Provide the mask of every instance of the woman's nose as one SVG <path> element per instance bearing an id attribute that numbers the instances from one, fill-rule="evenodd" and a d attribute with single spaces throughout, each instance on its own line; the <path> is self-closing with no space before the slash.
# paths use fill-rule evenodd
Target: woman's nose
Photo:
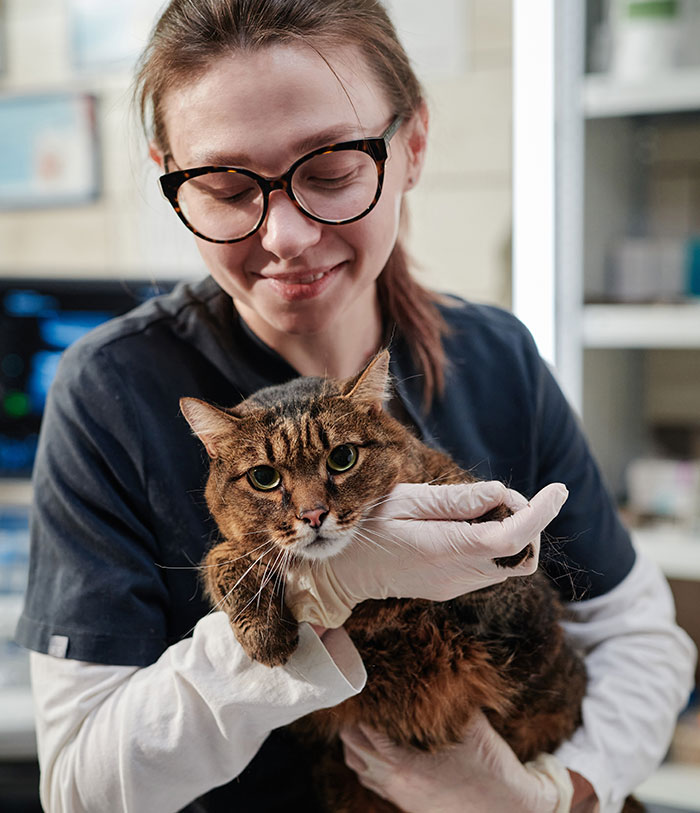
<path id="1" fill-rule="evenodd" d="M 260 230 L 261 243 L 265 250 L 284 260 L 292 259 L 299 256 L 308 248 L 316 244 L 320 239 L 323 225 L 312 220 L 302 213 L 283 190 L 275 190 L 270 194 L 267 216 Z"/>

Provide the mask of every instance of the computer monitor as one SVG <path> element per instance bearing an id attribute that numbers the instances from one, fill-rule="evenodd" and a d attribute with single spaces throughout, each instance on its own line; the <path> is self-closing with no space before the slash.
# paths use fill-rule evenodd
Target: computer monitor
<path id="1" fill-rule="evenodd" d="M 176 282 L 143 279 L 106 280 L 100 279 L 0 278 L 0 478 L 22 479 L 30 476 L 36 450 L 39 429 L 48 390 L 54 377 L 60 356 L 67 347 L 94 327 L 133 308 L 150 297 L 170 290 Z"/>

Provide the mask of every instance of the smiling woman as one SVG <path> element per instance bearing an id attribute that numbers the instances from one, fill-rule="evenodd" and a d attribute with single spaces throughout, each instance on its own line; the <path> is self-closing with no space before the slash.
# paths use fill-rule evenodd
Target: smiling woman
<path id="1" fill-rule="evenodd" d="M 295 5 L 293 29 L 287 10 L 274 4 L 241 4 L 241 9 L 213 2 L 212 13 L 189 19 L 186 4 L 171 3 L 171 13 L 156 29 L 139 76 L 141 114 L 152 113 L 151 155 L 165 169 L 195 170 L 196 176 L 165 175 L 161 183 L 182 220 L 198 234 L 198 248 L 215 280 L 232 296 L 239 312 L 256 333 L 302 373 L 348 375 L 382 343 L 382 317 L 411 335 L 415 355 L 424 374 L 426 403 L 442 387 L 444 358 L 440 336 L 445 327 L 431 295 L 411 278 L 399 237 L 403 193 L 417 182 L 425 157 L 427 114 L 421 88 L 386 16 L 376 3 L 318 3 Z M 223 191 L 244 194 L 246 204 L 226 226 L 212 218 L 224 217 L 222 206 L 203 214 L 201 187 L 194 187 L 203 166 L 217 166 L 217 174 L 232 175 L 221 167 L 235 168 L 234 180 L 215 180 L 217 199 Z M 346 176 L 343 195 L 319 196 L 319 179 L 329 174 L 336 179 Z M 212 50 L 223 51 L 234 41 L 240 47 L 229 57 L 211 61 Z M 180 46 L 185 26 L 191 32 L 187 48 Z M 344 326 L 350 321 L 357 328 L 350 337 Z M 242 240 L 257 230 L 256 240 Z"/>
<path id="2" fill-rule="evenodd" d="M 94 331 L 66 351 L 48 399 L 35 467 L 31 575 L 17 639 L 31 649 L 43 802 L 50 811 L 321 811 L 309 753 L 286 727 L 310 713 L 338 705 L 366 687 L 366 668 L 344 625 L 366 599 L 416 600 L 429 613 L 434 602 L 463 625 L 481 597 L 461 598 L 537 569 L 541 531 L 548 529 L 540 566 L 567 606 L 567 635 L 586 656 L 588 683 L 579 727 L 563 746 L 525 766 L 485 718 L 459 742 L 459 760 L 434 758 L 404 740 L 400 749 L 353 729 L 345 733 L 346 763 L 373 792 L 375 810 L 515 810 L 538 813 L 566 810 L 571 801 L 615 813 L 634 784 L 661 759 L 691 680 L 692 648 L 675 623 L 664 579 L 630 544 L 572 412 L 525 328 L 509 312 L 439 296 L 414 282 L 402 243 L 403 197 L 418 181 L 425 162 L 428 120 L 421 89 L 383 6 L 376 0 L 170 0 L 155 27 L 137 77 L 137 94 L 163 190 L 195 241 L 211 276 L 195 285 L 185 284 Z M 367 426 L 377 431 L 383 411 L 430 456 L 446 448 L 457 465 L 488 482 L 446 485 L 400 484 L 387 495 L 367 484 L 373 529 L 372 543 L 348 529 L 350 504 L 335 512 L 334 495 L 351 500 L 371 465 L 388 472 L 341 410 L 326 427 L 305 414 L 292 435 L 284 405 L 273 423 L 242 418 L 253 438 L 242 432 L 236 409 L 284 383 L 293 403 L 310 378 L 349 380 Z M 281 533 L 315 562 L 303 591 L 317 615 L 278 627 L 287 647 L 282 659 L 268 636 L 239 623 L 235 632 L 255 646 L 245 650 L 224 613 L 210 611 L 202 584 L 220 584 L 217 602 L 259 600 L 248 578 Z M 201 493 L 225 435 L 207 429 L 222 423 L 238 443 L 205 495 L 254 543 L 250 568 L 221 547 Z M 410 676 L 427 643 L 408 629 L 401 661 L 388 657 L 386 668 Z M 291 473 L 295 440 L 314 450 L 312 475 Z M 451 635 L 434 615 L 426 626 L 437 649 L 450 653 Z M 483 619 L 475 609 L 474 625 L 500 640 L 504 637 L 500 612 Z M 365 364 L 389 343 L 381 377 Z M 528 654 L 532 643 L 525 622 L 512 645 Z M 477 523 L 472 521 L 505 504 L 513 516 Z M 266 584 L 284 577 L 273 558 Z M 411 470 L 394 461 L 392 484 Z M 389 631 L 381 647 L 390 654 L 397 640 Z M 185 417 L 196 427 L 207 453 L 189 430 Z M 288 606 L 268 605 L 284 621 Z"/>
<path id="3" fill-rule="evenodd" d="M 198 248 L 213 276 L 255 333 L 305 375 L 348 375 L 381 344 L 383 331 L 376 284 L 395 246 L 399 228 L 402 196 L 421 171 L 425 147 L 425 120 L 417 110 L 403 124 L 384 93 L 377 93 L 372 72 L 355 46 L 343 45 L 326 58 L 304 43 L 286 43 L 245 52 L 218 61 L 197 82 L 164 94 L 162 105 L 168 152 L 154 145 L 151 154 L 165 168 L 170 159 L 186 173 L 180 211 L 199 235 Z M 202 179 L 213 176 L 195 167 L 199 156 L 206 155 L 213 143 L 219 154 L 248 158 L 229 184 L 240 198 L 230 218 L 230 197 L 223 205 L 219 181 L 214 202 Z M 338 144 L 321 145 L 308 156 L 295 152 L 297 142 L 310 143 L 316 133 L 335 133 L 335 140 L 352 148 L 337 151 Z M 321 176 L 330 172 L 331 182 L 342 184 L 342 193 L 319 190 Z M 381 145 L 377 163 L 369 151 Z M 349 321 L 357 328 L 349 335 L 344 324 Z M 394 136 L 384 168 L 388 141 Z M 268 180 L 284 171 L 277 182 Z"/>

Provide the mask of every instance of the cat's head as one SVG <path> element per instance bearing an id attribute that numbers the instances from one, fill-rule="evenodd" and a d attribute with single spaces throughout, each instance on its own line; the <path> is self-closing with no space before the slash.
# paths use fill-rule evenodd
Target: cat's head
<path id="1" fill-rule="evenodd" d="M 275 552 L 288 551 L 291 562 L 297 557 L 317 561 L 337 554 L 356 536 L 361 539 L 363 520 L 401 478 L 402 461 L 409 432 L 381 408 L 389 390 L 388 351 L 383 351 L 357 376 L 343 381 L 307 377 L 260 391 L 232 409 L 222 410 L 198 399 L 184 398 L 180 401 L 182 412 L 210 456 L 210 474 L 206 492 L 207 503 L 224 536 L 246 552 L 273 541 Z"/>

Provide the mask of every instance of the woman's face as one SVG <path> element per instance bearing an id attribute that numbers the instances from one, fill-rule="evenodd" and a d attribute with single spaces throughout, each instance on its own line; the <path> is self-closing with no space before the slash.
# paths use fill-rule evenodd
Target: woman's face
<path id="1" fill-rule="evenodd" d="M 330 66 L 308 46 L 300 45 L 273 45 L 257 51 L 219 58 L 200 79 L 165 96 L 164 115 L 173 163 L 180 169 L 212 164 L 244 167 L 266 177 L 279 176 L 308 151 L 336 142 L 381 135 L 395 115 L 359 52 L 350 47 L 333 53 Z M 424 121 L 418 115 L 402 126 L 390 143 L 382 195 L 377 205 L 363 220 L 340 226 L 317 223 L 306 217 L 281 190 L 271 193 L 267 218 L 257 233 L 235 244 L 216 244 L 196 238 L 201 255 L 214 279 L 230 294 L 247 322 L 266 340 L 276 334 L 315 334 L 345 319 L 349 331 L 362 330 L 362 312 L 376 313 L 376 280 L 390 254 L 397 237 L 402 195 L 416 180 L 422 162 L 425 139 Z"/>

